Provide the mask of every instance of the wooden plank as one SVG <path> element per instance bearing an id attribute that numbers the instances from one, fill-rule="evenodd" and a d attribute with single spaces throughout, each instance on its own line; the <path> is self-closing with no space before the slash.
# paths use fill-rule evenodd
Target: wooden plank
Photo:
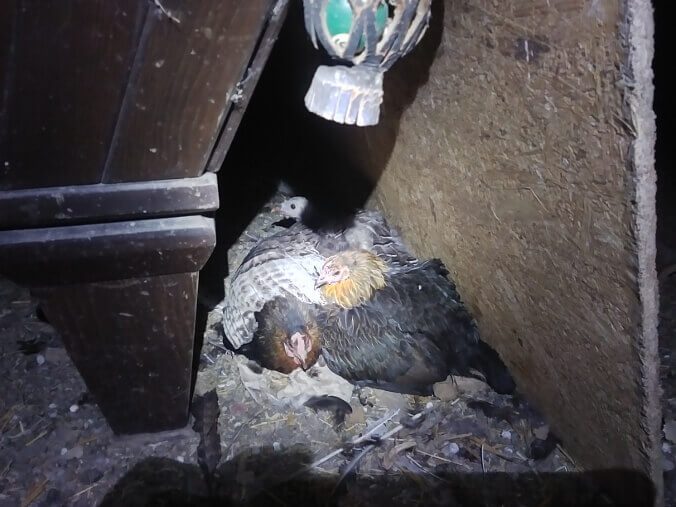
<path id="1" fill-rule="evenodd" d="M 46 316 L 59 332 L 70 355 L 110 425 L 116 433 L 131 433 L 167 430 L 184 426 L 187 422 L 190 398 L 196 300 L 198 273 L 187 273 L 146 278 L 139 278 L 110 282 L 70 285 L 51 289 L 34 291 Z"/>
<path id="2" fill-rule="evenodd" d="M 17 283 L 39 286 L 99 281 L 199 271 L 209 257 L 215 245 L 215 231 L 213 219 L 197 216 L 63 227 L 17 230 L 0 232 L 0 272 Z"/>
<path id="3" fill-rule="evenodd" d="M 8 191 L 0 191 L 0 229 L 15 229 L 103 221 L 141 219 L 203 213 L 216 210 L 219 204 L 217 176 L 208 172 L 201 177 L 158 181 L 54 187 Z"/>
<path id="4" fill-rule="evenodd" d="M 19 0 L 7 0 L 0 3 L 0 182 L 2 182 L 5 176 L 5 162 L 4 155 L 7 151 L 8 142 L 7 135 L 9 124 L 9 118 L 7 113 L 10 101 L 12 78 L 14 70 L 14 60 L 12 57 L 15 49 L 16 23 L 18 15 Z"/>
<path id="5" fill-rule="evenodd" d="M 20 0 L 12 64 L 15 70 L 9 85 L 8 109 L 3 115 L 9 126 L 3 151 L 0 155 L 3 167 L 0 189 L 10 189 L 100 182 L 102 172 L 134 53 L 139 29 L 149 2 L 96 0 L 64 0 L 58 1 Z"/>
<path id="6" fill-rule="evenodd" d="M 135 63 L 104 177 L 105 182 L 133 181 L 197 176 L 203 172 L 224 118 L 230 95 L 248 65 L 273 0 L 205 0 L 198 2 L 185 2 L 181 0 L 165 0 L 162 4 L 172 17 L 163 14 L 155 5 L 147 21 L 138 58 Z"/>
<path id="7" fill-rule="evenodd" d="M 253 93 L 286 18 L 289 6 L 288 0 L 278 0 L 272 11 L 272 15 L 266 27 L 251 65 L 247 69 L 244 78 L 237 86 L 237 98 L 230 97 L 232 104 L 220 135 L 209 161 L 207 170 L 215 172 L 221 168 L 246 110 L 250 99 Z"/>

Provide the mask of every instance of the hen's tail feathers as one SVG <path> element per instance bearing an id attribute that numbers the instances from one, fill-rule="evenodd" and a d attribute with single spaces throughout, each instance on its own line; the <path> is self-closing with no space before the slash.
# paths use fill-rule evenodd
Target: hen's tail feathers
<path id="1" fill-rule="evenodd" d="M 470 360 L 469 367 L 479 371 L 485 378 L 489 386 L 499 394 L 512 394 L 516 387 L 514 380 L 512 376 L 496 351 L 480 339 L 476 345 L 475 353 Z"/>

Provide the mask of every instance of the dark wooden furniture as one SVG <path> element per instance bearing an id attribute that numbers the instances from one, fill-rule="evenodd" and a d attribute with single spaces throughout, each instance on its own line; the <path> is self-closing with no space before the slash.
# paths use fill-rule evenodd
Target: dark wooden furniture
<path id="1" fill-rule="evenodd" d="M 213 219 L 202 215 L 218 208 L 216 172 L 221 166 L 252 91 L 286 14 L 287 0 L 79 0 L 14 0 L 0 3 L 0 273 L 32 288 L 50 322 L 59 330 L 70 355 L 109 422 L 118 434 L 179 428 L 187 422 L 190 397 L 198 273 L 210 255 L 216 241 Z"/>

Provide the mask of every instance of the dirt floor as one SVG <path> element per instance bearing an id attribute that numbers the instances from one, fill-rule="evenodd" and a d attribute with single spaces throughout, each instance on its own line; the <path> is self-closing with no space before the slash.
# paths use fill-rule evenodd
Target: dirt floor
<path id="1" fill-rule="evenodd" d="M 242 382 L 239 365 L 246 361 L 222 346 L 217 312 L 210 315 L 201 356 L 190 427 L 169 433 L 120 437 L 112 433 L 52 327 L 38 319 L 35 302 L 27 290 L 0 279 L 0 487 L 0 506 L 55 505 L 136 505 L 205 504 L 298 505 L 326 503 L 344 505 L 380 505 L 386 497 L 391 505 L 633 505 L 629 496 L 625 502 L 607 503 L 603 485 L 616 489 L 619 477 L 576 473 L 576 466 L 549 432 L 546 422 L 521 396 L 498 396 L 479 381 L 458 378 L 438 386 L 434 397 L 415 397 L 368 389 L 353 394 L 345 420 L 322 408 L 282 408 L 255 400 Z M 670 335 L 662 349 L 666 428 L 676 416 L 676 385 L 674 380 L 676 305 L 676 275 L 664 283 L 662 333 Z M 235 267 L 257 239 L 278 230 L 271 209 L 277 198 L 258 215 L 229 252 L 229 263 Z M 674 460 L 669 441 L 664 444 L 666 478 L 672 480 Z"/>

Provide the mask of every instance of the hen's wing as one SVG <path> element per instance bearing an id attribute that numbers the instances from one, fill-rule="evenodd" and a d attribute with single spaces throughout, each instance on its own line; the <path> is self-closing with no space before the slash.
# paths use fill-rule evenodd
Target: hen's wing
<path id="1" fill-rule="evenodd" d="M 296 298 L 305 303 L 321 304 L 321 296 L 314 288 L 314 281 L 324 259 L 317 251 L 312 237 L 301 227 L 294 227 L 262 240 L 252 249 L 231 278 L 223 304 L 223 325 L 226 337 L 235 349 L 251 341 L 257 326 L 254 313 L 262 309 L 265 303 L 279 296 Z"/>
<path id="2" fill-rule="evenodd" d="M 371 306 L 363 305 L 356 308 L 345 310 L 334 308 L 326 309 L 320 313 L 318 320 L 321 331 L 322 354 L 329 368 L 337 374 L 349 380 L 362 385 L 373 385 L 384 389 L 417 394 L 427 394 L 432 383 L 444 379 L 447 374 L 440 349 L 432 342 L 418 339 L 412 334 L 402 331 L 395 320 Z"/>
<path id="3" fill-rule="evenodd" d="M 350 380 L 372 383 L 399 391 L 428 393 L 433 383 L 444 379 L 451 373 L 465 374 L 479 338 L 474 321 L 462 304 L 453 284 L 444 275 L 445 271 L 440 261 L 432 260 L 392 271 L 388 278 L 388 285 L 375 293 L 372 299 L 358 307 L 348 310 L 341 310 L 333 307 L 327 308 L 320 314 L 320 327 L 322 331 L 322 353 L 329 367 L 336 373 Z"/>
<path id="4" fill-rule="evenodd" d="M 410 265 L 416 262 L 416 260 L 397 231 L 389 225 L 385 218 L 379 212 L 367 211 L 360 211 L 355 217 L 353 225 L 344 232 L 345 242 L 352 248 L 363 249 L 373 252 L 384 260 L 391 266 L 397 267 Z"/>
<path id="5" fill-rule="evenodd" d="M 329 256 L 345 250 L 354 249 L 364 249 L 374 253 L 393 266 L 403 266 L 415 262 L 415 258 L 411 254 L 396 230 L 390 226 L 381 214 L 373 211 L 361 210 L 353 215 L 334 220 L 321 220 L 311 214 L 301 218 L 302 223 L 306 225 L 317 241 L 317 249 L 323 256 Z M 314 224 L 315 220 L 322 225 Z"/>
<path id="6" fill-rule="evenodd" d="M 446 277 L 447 271 L 439 259 L 433 259 L 388 271 L 386 288 L 375 293 L 370 303 L 385 314 L 396 316 L 397 323 L 403 331 L 416 334 L 420 333 L 437 344 L 445 353 L 459 354 L 479 341 L 479 333 L 473 318 L 464 305 L 453 282 Z"/>
<path id="7" fill-rule="evenodd" d="M 445 361 L 447 372 L 467 376 L 476 376 L 477 371 L 497 393 L 512 393 L 515 387 L 515 383 L 508 369 L 497 352 L 481 340 L 476 323 L 462 302 L 454 284 L 446 276 L 446 270 L 441 261 L 434 259 L 422 263 L 418 266 L 393 271 L 388 280 L 389 284 L 383 291 L 378 291 L 371 302 L 378 305 L 384 313 L 397 315 L 397 323 L 403 332 L 411 333 L 421 340 L 433 342 L 440 350 Z"/>

